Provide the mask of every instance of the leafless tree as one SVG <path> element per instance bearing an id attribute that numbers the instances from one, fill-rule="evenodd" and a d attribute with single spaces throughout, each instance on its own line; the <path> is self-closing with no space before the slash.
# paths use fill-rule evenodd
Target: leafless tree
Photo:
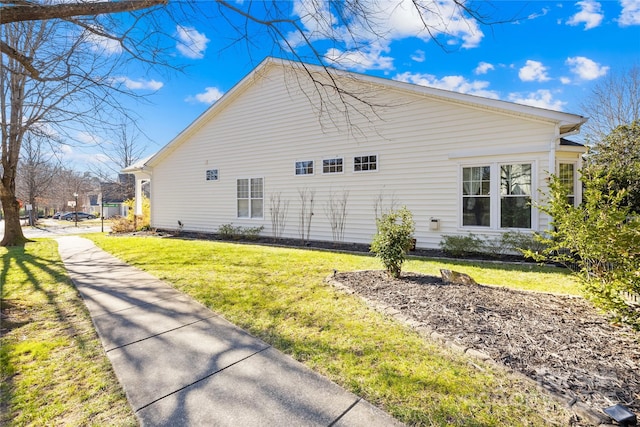
<path id="1" fill-rule="evenodd" d="M 132 165 L 141 159 L 147 147 L 147 143 L 140 143 L 146 138 L 133 120 L 126 120 L 115 127 L 96 147 L 104 157 L 98 162 L 90 166 L 91 172 L 113 193 L 110 198 L 114 200 L 119 199 L 125 200 L 133 198 L 135 193 L 135 178 L 131 175 L 121 175 L 121 170 Z"/>
<path id="2" fill-rule="evenodd" d="M 636 64 L 627 69 L 622 69 L 618 72 L 612 73 L 603 80 L 594 86 L 591 93 L 581 105 L 582 113 L 589 118 L 583 127 L 585 138 L 590 145 L 595 144 L 602 140 L 620 125 L 629 125 L 640 118 L 640 66 Z"/>
<path id="3" fill-rule="evenodd" d="M 343 241 L 347 215 L 347 206 L 349 191 L 345 190 L 340 194 L 331 192 L 325 208 L 325 212 L 330 224 L 332 232 L 332 237 L 334 242 L 339 242 Z"/>
<path id="4" fill-rule="evenodd" d="M 395 194 L 385 195 L 383 189 L 376 197 L 373 202 L 373 207 L 375 220 L 381 219 L 383 215 L 395 210 L 398 205 L 398 201 Z M 390 198 L 389 202 L 386 198 Z"/>
<path id="5" fill-rule="evenodd" d="M 96 44 L 95 33 L 86 32 L 72 36 L 72 31 L 66 21 L 30 21 L 2 25 L 2 38 L 38 63 L 40 79 L 33 79 L 21 62 L 10 56 L 2 55 L 0 59 L 0 114 L 2 121 L 2 176 L 0 188 L 0 198 L 5 216 L 5 233 L 1 245 L 18 245 L 25 241 L 19 222 L 19 207 L 16 197 L 16 178 L 21 148 L 26 135 L 44 139 L 56 145 L 63 141 L 72 143 L 79 133 L 94 134 L 99 131 L 112 128 L 114 119 L 129 114 L 121 105 L 116 95 L 133 94 L 113 78 L 125 64 L 126 58 L 122 61 L 105 54 Z"/>
<path id="6" fill-rule="evenodd" d="M 30 214 L 30 225 L 34 225 L 37 220 L 37 215 L 40 207 L 48 208 L 48 202 L 51 198 L 54 179 L 61 171 L 61 167 L 54 153 L 48 151 L 48 144 L 40 138 L 27 133 L 23 141 L 21 158 L 19 164 L 19 168 L 17 172 L 17 186 L 16 190 L 18 198 L 27 202 L 32 208 Z"/>
<path id="7" fill-rule="evenodd" d="M 313 210 L 315 201 L 315 190 L 306 187 L 302 189 L 298 189 L 298 192 L 300 200 L 299 225 L 299 232 L 301 239 L 303 245 L 307 243 L 309 239 L 312 219 L 314 214 Z"/>
<path id="8" fill-rule="evenodd" d="M 286 223 L 286 218 L 288 210 L 289 202 L 288 200 L 281 200 L 281 193 L 273 193 L 270 198 L 270 211 L 273 237 L 277 239 L 281 237 L 284 231 Z"/>

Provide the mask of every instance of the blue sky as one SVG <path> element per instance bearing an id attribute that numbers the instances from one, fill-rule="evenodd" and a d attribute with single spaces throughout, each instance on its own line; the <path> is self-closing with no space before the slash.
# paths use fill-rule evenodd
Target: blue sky
<path id="1" fill-rule="evenodd" d="M 546 108 L 580 114 L 580 104 L 586 100 L 595 84 L 634 65 L 640 66 L 640 0 L 602 1 L 508 1 L 480 2 L 482 12 L 492 21 L 508 21 L 488 26 L 451 8 L 447 1 L 440 0 L 433 3 L 445 20 L 425 16 L 438 42 L 418 32 L 420 19 L 408 0 L 379 0 L 374 30 L 385 38 L 376 37 L 362 26 L 357 27 L 351 38 L 332 43 L 322 35 L 329 31 L 340 34 L 343 29 L 336 24 L 329 27 L 330 20 L 314 19 L 305 13 L 311 0 L 295 0 L 284 4 L 291 9 L 291 17 L 299 18 L 306 35 L 328 63 L 340 68 L 386 78 Z M 150 139 L 141 138 L 140 143 L 146 146 L 145 155 L 153 154 L 172 139 L 256 66 L 265 56 L 277 54 L 272 44 L 256 36 L 254 45 L 230 44 L 235 36 L 222 20 L 209 19 L 172 22 L 172 55 L 177 63 L 187 66 L 184 73 L 150 72 L 130 67 L 125 75 L 117 76 L 118 81 L 138 93 L 148 95 L 146 102 L 129 105 L 142 117 L 138 125 Z M 101 136 L 84 135 L 77 139 L 87 141 L 86 146 L 67 146 L 66 159 L 78 169 L 90 169 L 85 163 L 98 159 L 91 141 L 104 140 Z M 303 58 L 310 52 L 294 34 L 288 34 L 288 38 Z M 330 11 L 323 11 L 319 16 L 331 19 Z M 247 3 L 239 1 L 235 5 L 241 7 Z"/>

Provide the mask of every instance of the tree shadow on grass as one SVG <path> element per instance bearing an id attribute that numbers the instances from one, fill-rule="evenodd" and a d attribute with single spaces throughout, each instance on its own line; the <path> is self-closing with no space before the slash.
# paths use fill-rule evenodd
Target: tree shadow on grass
<path id="1" fill-rule="evenodd" d="M 15 357 L 12 353 L 16 337 L 21 329 L 35 323 L 43 324 L 54 324 L 56 337 L 62 336 L 72 342 L 74 347 L 81 352 L 87 347 L 87 342 L 91 337 L 87 336 L 86 330 L 78 330 L 83 317 L 88 319 L 88 314 L 78 293 L 68 276 L 57 253 L 55 242 L 40 241 L 23 246 L 1 248 L 0 273 L 0 337 L 2 344 L 0 351 L 0 375 L 2 382 L 0 393 L 2 398 L 0 424 L 10 423 L 15 412 L 16 399 L 25 398 L 15 395 L 17 385 L 15 380 L 22 367 L 14 364 Z M 35 340 L 44 339 L 37 336 L 39 328 L 31 328 L 36 331 Z M 27 331 L 24 335 L 32 335 L 34 331 Z"/>

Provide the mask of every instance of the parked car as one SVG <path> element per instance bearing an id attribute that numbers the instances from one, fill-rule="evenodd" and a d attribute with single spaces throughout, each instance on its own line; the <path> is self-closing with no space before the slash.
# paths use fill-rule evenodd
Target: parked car
<path id="1" fill-rule="evenodd" d="M 61 216 L 67 213 L 65 212 L 55 212 L 53 216 L 51 217 L 54 219 L 60 219 Z"/>
<path id="2" fill-rule="evenodd" d="M 76 217 L 76 213 L 77 214 L 77 218 L 78 220 L 87 219 L 95 219 L 96 217 L 95 215 L 83 212 L 68 212 L 61 216 L 60 219 L 63 220 L 71 221 L 75 221 Z"/>

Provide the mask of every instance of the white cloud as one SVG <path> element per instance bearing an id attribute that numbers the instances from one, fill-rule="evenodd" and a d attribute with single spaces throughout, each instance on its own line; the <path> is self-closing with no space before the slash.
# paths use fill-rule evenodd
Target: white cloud
<path id="1" fill-rule="evenodd" d="M 89 145 L 98 145 L 105 141 L 104 140 L 104 139 L 98 135 L 87 132 L 78 132 L 76 135 L 75 139 L 79 142 Z"/>
<path id="2" fill-rule="evenodd" d="M 113 55 L 122 53 L 122 47 L 119 41 L 90 32 L 86 32 L 85 36 L 85 40 L 91 45 L 91 49 L 95 52 L 101 52 L 109 55 Z"/>
<path id="3" fill-rule="evenodd" d="M 573 81 L 568 77 L 564 77 L 564 76 L 559 78 L 561 83 L 567 85 L 565 84 L 569 84 Z"/>
<path id="4" fill-rule="evenodd" d="M 176 47 L 181 54 L 192 59 L 199 59 L 203 58 L 207 45 L 210 40 L 202 33 L 198 32 L 195 28 L 191 27 L 177 26 L 177 35 L 178 39 Z"/>
<path id="5" fill-rule="evenodd" d="M 416 50 L 412 56 L 411 54 L 411 58 L 413 61 L 421 63 L 425 61 L 426 57 L 426 55 L 424 51 L 422 50 Z"/>
<path id="6" fill-rule="evenodd" d="M 553 99 L 553 94 L 548 90 L 541 89 L 535 92 L 527 93 L 528 94 L 513 93 L 509 94 L 508 99 L 513 102 L 520 104 L 553 110 L 561 111 L 566 104 L 566 102 Z"/>
<path id="7" fill-rule="evenodd" d="M 491 70 L 495 70 L 495 66 L 492 64 L 485 62 L 480 62 L 476 68 L 474 70 L 474 74 L 479 75 L 485 74 L 489 71 Z"/>
<path id="8" fill-rule="evenodd" d="M 146 80 L 142 79 L 138 80 L 134 80 L 124 76 L 120 77 L 116 77 L 111 80 L 115 83 L 122 84 L 128 89 L 131 90 L 150 90 L 157 91 L 163 87 L 163 83 L 155 80 Z"/>
<path id="9" fill-rule="evenodd" d="M 435 76 L 429 74 L 425 74 L 405 72 L 395 76 L 394 80 L 430 87 L 468 94 L 495 99 L 499 99 L 497 92 L 488 90 L 489 82 L 485 81 L 469 81 L 461 76 L 446 76 L 440 79 Z"/>
<path id="10" fill-rule="evenodd" d="M 207 104 L 212 104 L 222 97 L 225 94 L 216 87 L 206 87 L 204 92 L 197 94 L 194 96 L 190 96 L 185 99 L 188 102 L 199 102 Z"/>
<path id="11" fill-rule="evenodd" d="M 532 60 L 527 60 L 524 67 L 520 68 L 519 73 L 519 78 L 523 81 L 535 81 L 542 82 L 550 80 L 547 74 L 547 68 L 541 62 Z"/>
<path id="12" fill-rule="evenodd" d="M 393 41 L 413 37 L 428 41 L 437 36 L 441 42 L 457 44 L 464 48 L 476 48 L 484 36 L 476 20 L 464 14 L 463 10 L 450 0 L 435 0 L 423 3 L 426 7 L 418 9 L 412 0 L 382 0 L 366 2 L 368 9 L 366 23 L 361 16 L 347 16 L 338 21 L 329 8 L 330 2 L 311 0 L 296 0 L 293 7 L 294 15 L 299 17 L 305 32 L 305 36 L 311 41 L 322 40 L 333 40 L 337 42 L 336 46 L 328 51 L 326 56 L 330 58 L 347 58 L 339 62 L 346 68 L 356 67 L 360 71 L 368 70 L 367 66 L 372 66 L 376 69 L 389 69 L 391 58 L 383 55 Z M 300 34 L 290 33 L 287 40 L 291 45 L 298 46 L 305 41 Z M 414 56 L 418 62 L 421 57 L 417 52 Z M 361 64 L 356 63 L 360 59 L 366 61 Z"/>
<path id="13" fill-rule="evenodd" d="M 607 74 L 609 67 L 607 66 L 602 66 L 592 60 L 585 57 L 570 57 L 564 62 L 571 67 L 571 71 L 583 80 L 594 80 Z"/>
<path id="14" fill-rule="evenodd" d="M 575 26 L 585 23 L 585 30 L 587 30 L 598 27 L 601 23 L 604 17 L 602 12 L 600 3 L 592 0 L 585 0 L 583 1 L 578 1 L 576 4 L 581 10 L 571 17 L 567 22 L 568 25 Z"/>
<path id="15" fill-rule="evenodd" d="M 324 58 L 329 62 L 339 68 L 363 72 L 367 70 L 394 70 L 393 61 L 394 58 L 384 55 L 384 53 L 389 51 L 389 47 L 377 46 L 365 50 L 341 51 L 335 48 L 331 48 L 325 53 Z"/>
<path id="16" fill-rule="evenodd" d="M 618 19 L 619 25 L 623 27 L 626 26 L 640 25 L 640 0 L 621 0 L 622 10 Z"/>

